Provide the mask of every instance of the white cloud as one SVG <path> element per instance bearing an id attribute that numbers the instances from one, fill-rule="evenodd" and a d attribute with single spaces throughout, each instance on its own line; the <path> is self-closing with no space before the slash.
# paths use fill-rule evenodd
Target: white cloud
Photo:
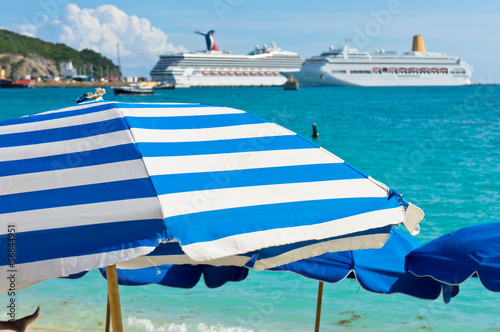
<path id="1" fill-rule="evenodd" d="M 157 61 L 160 53 L 188 51 L 181 45 L 175 46 L 167 42 L 167 36 L 161 29 L 151 26 L 151 22 L 147 19 L 128 14 L 113 5 L 101 5 L 95 9 L 81 8 L 75 4 L 69 4 L 64 7 L 62 14 L 51 18 L 46 17 L 39 25 L 30 24 L 18 25 L 18 31 L 23 34 L 43 39 L 47 41 L 63 43 L 78 50 L 86 48 L 96 51 L 111 59 L 116 63 L 117 57 L 117 44 L 120 44 L 120 55 L 122 70 L 125 75 L 147 75 Z"/>

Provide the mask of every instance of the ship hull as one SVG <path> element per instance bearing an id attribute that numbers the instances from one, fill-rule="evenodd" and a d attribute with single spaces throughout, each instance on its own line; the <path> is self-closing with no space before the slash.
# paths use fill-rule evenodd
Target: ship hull
<path id="1" fill-rule="evenodd" d="M 150 95 L 154 93 L 155 92 L 151 89 L 152 90 L 138 90 L 130 89 L 114 88 L 114 94 L 117 95 Z"/>
<path id="2" fill-rule="evenodd" d="M 438 74 L 385 74 L 361 74 L 351 75 L 347 74 L 341 75 L 334 75 L 324 71 L 318 70 L 316 71 L 305 71 L 289 73 L 282 73 L 288 78 L 292 74 L 299 82 L 302 87 L 327 86 L 358 86 L 362 87 L 405 86 L 454 86 L 471 85 L 470 77 L 464 75 L 460 76 L 456 76 L 441 74 L 441 78 Z"/>
<path id="3" fill-rule="evenodd" d="M 281 86 L 286 82 L 286 78 L 282 75 L 274 77 L 254 77 L 250 76 L 232 77 L 206 77 L 195 75 L 180 75 L 176 77 L 163 80 L 177 87 L 225 87 L 232 86 L 236 87 L 253 86 Z"/>

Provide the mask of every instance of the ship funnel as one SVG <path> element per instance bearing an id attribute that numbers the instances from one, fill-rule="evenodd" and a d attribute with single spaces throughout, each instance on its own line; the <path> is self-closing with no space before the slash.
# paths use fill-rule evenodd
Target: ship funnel
<path id="1" fill-rule="evenodd" d="M 214 50 L 218 51 L 219 49 L 216 44 L 213 37 L 214 31 L 215 30 L 211 30 L 207 32 L 201 31 L 195 31 L 195 33 L 205 36 L 207 48 L 208 51 Z"/>
<path id="2" fill-rule="evenodd" d="M 423 38 L 421 35 L 415 35 L 413 38 L 413 42 L 412 51 L 417 52 L 426 52 L 424 43 Z"/>

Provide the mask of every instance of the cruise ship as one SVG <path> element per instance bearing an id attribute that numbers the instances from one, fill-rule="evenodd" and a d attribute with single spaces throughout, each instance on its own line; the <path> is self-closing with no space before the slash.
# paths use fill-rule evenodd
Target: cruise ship
<path id="1" fill-rule="evenodd" d="M 422 36 L 414 36 L 412 51 L 401 54 L 379 50 L 374 53 L 362 52 L 348 46 L 348 40 L 346 40 L 345 45 L 337 48 L 332 47 L 327 51 L 318 56 L 307 59 L 302 66 L 299 72 L 282 73 L 288 77 L 292 75 L 297 79 L 301 86 L 455 86 L 471 84 L 472 67 L 459 57 L 438 53 L 426 52 Z"/>
<path id="2" fill-rule="evenodd" d="M 195 32 L 206 37 L 207 51 L 183 53 L 172 55 L 160 55 L 160 59 L 150 73 L 153 81 L 158 81 L 164 84 L 172 84 L 176 87 L 223 86 L 279 86 L 284 84 L 286 79 L 280 72 L 298 72 L 304 60 L 296 53 L 280 49 L 273 42 L 271 47 L 263 46 L 262 48 L 258 46 L 247 55 L 234 55 L 229 51 L 220 51 L 213 38 L 214 30 L 207 32 L 197 31 Z"/>

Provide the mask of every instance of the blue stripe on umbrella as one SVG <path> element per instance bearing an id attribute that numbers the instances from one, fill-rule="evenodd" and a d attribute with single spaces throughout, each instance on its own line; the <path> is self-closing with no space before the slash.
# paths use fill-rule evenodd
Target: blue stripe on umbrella
<path id="1" fill-rule="evenodd" d="M 94 184 L 62 188 L 28 192 L 0 196 L 0 214 L 6 213 L 67 206 L 132 199 L 150 197 L 155 197 L 156 194 L 150 183 L 150 178 L 144 178 L 142 179 L 136 179 Z"/>
<path id="2" fill-rule="evenodd" d="M 16 264 L 21 264 L 52 259 L 87 255 L 114 251 L 143 246 L 155 247 L 159 241 L 158 239 L 164 239 L 165 235 L 163 230 L 163 221 L 159 219 L 153 219 L 149 220 L 136 220 L 97 224 L 91 225 L 59 228 L 26 232 L 21 232 L 16 234 Z M 109 234 L 119 231 L 120 235 L 114 241 L 109 238 Z M 0 243 L 7 243 L 7 234 L 0 236 Z M 44 250 L 40 250 L 40 246 L 45 246 Z"/>
<path id="3" fill-rule="evenodd" d="M 69 118 L 75 116 L 94 113 L 104 111 L 111 109 L 115 109 L 116 107 L 113 103 L 105 104 L 98 103 L 93 105 L 95 106 L 90 105 L 87 107 L 74 110 L 70 111 L 64 111 L 64 109 L 60 109 L 65 112 L 56 112 L 44 114 L 45 113 L 31 115 L 24 117 L 2 121 L 0 124 L 0 128 L 3 126 L 7 126 L 19 124 L 23 124 L 41 122 L 49 120 Z"/>
<path id="4" fill-rule="evenodd" d="M 129 130 L 123 119 L 119 118 L 105 121 L 59 128 L 47 129 L 31 132 L 25 132 L 0 135 L 0 148 L 7 147 L 23 146 L 28 145 L 46 143 L 65 141 L 82 138 L 125 130 Z M 95 129 L 99 127 L 99 131 Z"/>
<path id="5" fill-rule="evenodd" d="M 187 116 L 157 117 L 137 117 L 127 116 L 125 119 L 131 128 L 158 129 L 166 130 L 185 129 L 217 128 L 238 125 L 264 123 L 269 122 L 246 113 L 238 113 L 236 114 L 221 114 L 209 115 Z"/>
<path id="6" fill-rule="evenodd" d="M 349 169 L 340 163 L 335 163 L 331 164 L 322 164 L 291 166 L 248 169 L 229 171 L 194 173 L 150 176 L 159 195 L 191 191 L 214 189 L 212 188 L 207 188 L 207 184 L 213 183 L 217 183 L 218 188 L 230 188 L 279 184 L 339 180 L 356 179 L 363 178 L 360 174 Z"/>
<path id="7" fill-rule="evenodd" d="M 354 198 L 318 200 L 262 205 L 234 208 L 189 214 L 166 218 L 168 224 L 176 225 L 175 229 L 167 229 L 167 236 L 171 238 L 182 239 L 182 245 L 213 240 L 213 231 L 217 228 L 218 237 L 221 238 L 238 234 L 305 225 L 312 225 L 347 217 L 358 214 L 392 208 L 400 206 L 396 198 L 388 200 L 385 196 L 381 198 Z M 196 232 L 191 231 L 196 228 Z"/>
<path id="8" fill-rule="evenodd" d="M 302 149 L 307 149 L 318 148 L 314 145 L 304 140 L 299 140 L 294 136 L 275 136 L 264 143 L 262 137 L 238 139 L 233 139 L 212 141 L 194 142 L 170 143 L 136 143 L 144 157 L 175 156 L 202 155 L 213 154 L 246 152 L 279 150 Z"/>
<path id="9" fill-rule="evenodd" d="M 137 103 L 129 102 L 125 103 L 121 102 L 113 102 L 114 106 L 115 104 L 117 108 L 135 108 L 152 109 L 157 108 L 161 109 L 180 108 L 178 109 L 187 108 L 194 108 L 217 107 L 221 107 L 215 105 L 199 103 L 178 103 L 180 104 L 173 103 L 169 104 L 165 103 Z"/>
<path id="10" fill-rule="evenodd" d="M 106 148 L 62 154 L 36 158 L 7 161 L 2 162 L 2 166 L 0 172 L 0 177 L 13 175 L 33 173 L 56 170 L 107 164 L 117 162 L 142 159 L 134 144 L 124 144 Z"/>

